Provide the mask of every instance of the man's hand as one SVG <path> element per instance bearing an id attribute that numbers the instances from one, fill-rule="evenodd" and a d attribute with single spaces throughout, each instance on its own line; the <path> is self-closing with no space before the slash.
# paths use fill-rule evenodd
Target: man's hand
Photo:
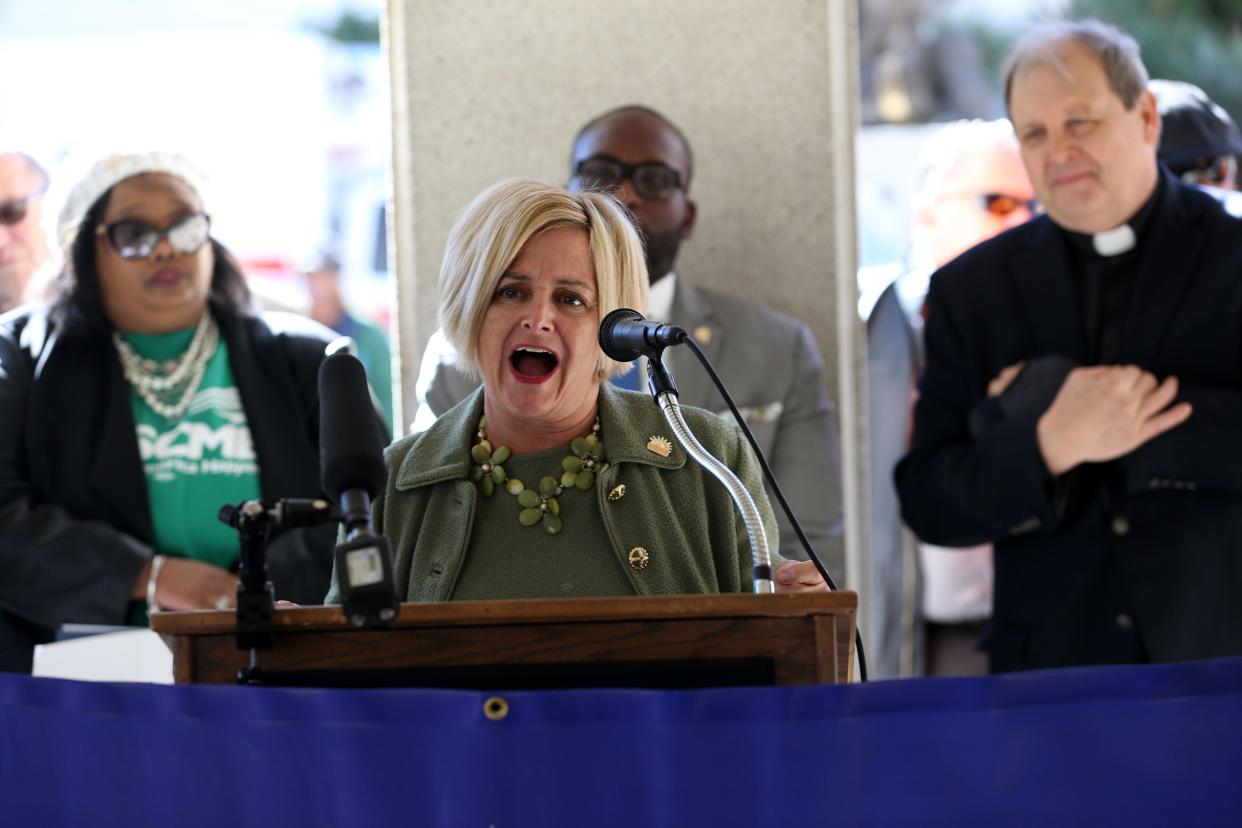
<path id="1" fill-rule="evenodd" d="M 784 593 L 805 592 L 828 592 L 828 586 L 812 561 L 786 561 L 775 574 L 774 583 L 775 591 Z"/>
<path id="2" fill-rule="evenodd" d="M 1157 436 L 1183 423 L 1192 414 L 1190 404 L 1185 402 L 1170 406 L 1177 396 L 1178 384 L 1175 377 L 1168 377 L 1161 383 L 1151 374 L 1135 366 L 1091 366 L 1071 370 L 1048 410 L 1039 418 L 1036 437 L 1047 468 L 1055 475 L 1063 474 L 1082 462 L 1103 462 L 1123 456 Z"/>

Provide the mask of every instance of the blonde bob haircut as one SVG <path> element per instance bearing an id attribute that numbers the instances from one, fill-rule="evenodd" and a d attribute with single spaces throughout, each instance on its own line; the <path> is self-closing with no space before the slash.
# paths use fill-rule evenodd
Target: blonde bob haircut
<path id="1" fill-rule="evenodd" d="M 458 355 L 458 367 L 477 380 L 480 374 L 477 344 L 483 321 L 501 278 L 530 239 L 552 228 L 576 228 L 586 231 L 596 280 L 596 322 L 618 307 L 628 307 L 646 313 L 648 276 L 641 242 L 625 207 L 610 195 L 597 192 L 574 193 L 530 179 L 508 179 L 489 187 L 467 205 L 450 231 L 440 272 L 439 325 Z M 628 371 L 632 364 L 614 361 L 597 352 L 597 376 L 601 381 Z"/>

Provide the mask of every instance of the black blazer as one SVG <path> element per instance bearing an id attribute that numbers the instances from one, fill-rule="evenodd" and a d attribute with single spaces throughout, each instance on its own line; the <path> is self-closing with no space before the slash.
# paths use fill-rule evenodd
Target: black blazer
<path id="1" fill-rule="evenodd" d="M 916 410 L 913 448 L 896 470 L 904 518 L 920 539 L 954 547 L 990 541 L 997 545 L 993 624 L 983 640 L 994 670 L 1139 660 L 1166 661 L 1242 654 L 1242 221 L 1228 215 L 1214 199 L 1164 173 L 1165 184 L 1143 247 L 1134 297 L 1123 325 L 1123 362 L 1180 380 L 1180 399 L 1193 403 L 1189 421 L 1110 464 L 1089 464 L 1053 481 L 1042 460 L 1034 431 L 1040 410 L 974 419 L 988 426 L 971 436 L 971 413 L 985 399 L 987 383 L 1009 364 L 1054 355 L 1086 363 L 1083 328 L 1065 239 L 1048 217 L 1041 217 L 981 244 L 946 266 L 932 278 L 926 332 L 927 365 Z"/>
<path id="2" fill-rule="evenodd" d="M 123 624 L 127 619 L 132 583 L 154 550 L 152 521 L 126 383 L 114 348 L 105 339 L 62 336 L 40 308 L 13 311 L 0 320 L 0 669 L 28 669 L 32 645 L 51 639 L 55 627 L 65 622 Z M 229 350 L 231 368 L 247 418 L 257 458 L 263 499 L 322 496 L 319 479 L 317 374 L 327 340 L 316 325 L 289 315 L 239 316 L 213 303 L 212 309 Z M 320 603 L 328 588 L 335 534 L 331 526 L 286 533 L 269 546 L 269 566 L 278 597 L 303 603 Z"/>

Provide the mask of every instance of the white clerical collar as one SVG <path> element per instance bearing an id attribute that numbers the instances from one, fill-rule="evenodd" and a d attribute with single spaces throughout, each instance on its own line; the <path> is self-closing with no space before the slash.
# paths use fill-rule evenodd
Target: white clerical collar
<path id="1" fill-rule="evenodd" d="M 1096 253 L 1103 257 L 1109 257 L 1116 256 L 1129 251 L 1135 247 L 1137 240 L 1135 232 L 1128 223 L 1111 230 L 1096 233 L 1091 235 L 1092 245 Z"/>
<path id="2" fill-rule="evenodd" d="M 671 322 L 670 318 L 676 286 L 677 276 L 674 271 L 670 271 L 667 275 L 651 284 L 649 288 L 647 318 L 654 321 L 663 322 Z"/>

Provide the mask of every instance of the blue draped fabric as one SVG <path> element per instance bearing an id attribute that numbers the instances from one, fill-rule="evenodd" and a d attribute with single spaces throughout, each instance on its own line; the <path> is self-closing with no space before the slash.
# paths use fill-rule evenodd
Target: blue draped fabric
<path id="1" fill-rule="evenodd" d="M 693 691 L 600 690 L 499 693 L 432 690 L 322 690 L 96 684 L 0 674 L 0 825 L 450 825 L 454 826 L 593 825 L 1236 825 L 1242 822 L 1242 658 L 1189 664 L 1059 670 L 977 679 L 927 679 L 842 687 L 734 688 Z M 510 712 L 497 722 L 484 715 L 484 701 L 494 694 L 506 698 Z"/>

